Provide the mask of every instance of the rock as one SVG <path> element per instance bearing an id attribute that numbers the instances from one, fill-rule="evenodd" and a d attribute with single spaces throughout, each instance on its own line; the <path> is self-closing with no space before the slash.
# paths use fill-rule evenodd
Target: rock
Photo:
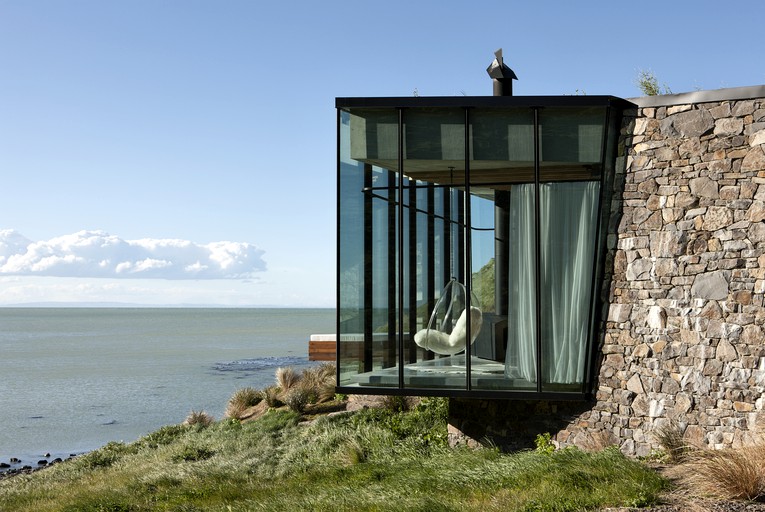
<path id="1" fill-rule="evenodd" d="M 691 290 L 692 298 L 719 300 L 723 300 L 727 298 L 729 290 L 728 282 L 725 275 L 725 271 L 715 271 L 697 275 L 694 280 Z"/>
<path id="2" fill-rule="evenodd" d="M 629 319 L 632 308 L 632 306 L 627 304 L 611 304 L 609 308 L 608 321 L 619 323 L 625 322 Z"/>
<path id="3" fill-rule="evenodd" d="M 690 179 L 689 185 L 692 192 L 695 196 L 715 199 L 719 198 L 719 188 L 717 183 L 706 177 L 702 177 L 698 178 Z"/>
<path id="4" fill-rule="evenodd" d="M 765 129 L 753 133 L 755 134 L 750 135 L 750 141 L 749 143 L 751 147 L 759 146 L 760 145 L 765 144 Z"/>
<path id="5" fill-rule="evenodd" d="M 680 231 L 655 231 L 650 233 L 650 240 L 649 244 L 651 256 L 658 258 L 672 258 L 684 254 L 688 243 L 688 238 L 686 232 Z"/>
<path id="6" fill-rule="evenodd" d="M 641 258 L 642 259 L 637 259 L 627 265 L 626 276 L 628 280 L 634 281 L 650 279 L 650 274 L 653 264 L 650 260 Z"/>
<path id="7" fill-rule="evenodd" d="M 637 416 L 648 416 L 650 408 L 650 404 L 648 399 L 645 394 L 640 394 L 633 400 L 632 405 L 633 413 Z"/>
<path id="8" fill-rule="evenodd" d="M 667 314 L 663 307 L 657 306 L 651 306 L 646 320 L 646 324 L 649 328 L 654 329 L 665 329 L 667 320 Z"/>
<path id="9" fill-rule="evenodd" d="M 715 122 L 714 133 L 716 135 L 730 136 L 731 135 L 737 135 L 742 133 L 744 124 L 743 119 L 735 118 L 727 118 L 723 119 L 720 119 Z"/>
<path id="10" fill-rule="evenodd" d="M 636 394 L 637 395 L 641 395 L 645 392 L 639 375 L 635 374 L 627 381 L 626 389 Z"/>
<path id="11" fill-rule="evenodd" d="M 752 222 L 759 223 L 765 220 L 765 202 L 754 200 L 751 205 L 747 211 L 747 220 Z"/>
<path id="12" fill-rule="evenodd" d="M 0 463 L 0 469 L 6 469 L 11 467 L 11 465 L 3 462 L 4 463 Z"/>
<path id="13" fill-rule="evenodd" d="M 710 231 L 715 231 L 726 227 L 733 223 L 734 218 L 733 215 L 733 211 L 727 207 L 713 206 L 708 208 L 707 212 L 704 215 L 703 219 L 702 229 Z"/>
<path id="14" fill-rule="evenodd" d="M 741 167 L 741 171 L 756 171 L 765 170 L 765 152 L 763 152 L 763 147 L 761 145 L 751 148 L 750 150 L 744 158 Z"/>
<path id="15" fill-rule="evenodd" d="M 709 132 L 715 128 L 715 121 L 712 115 L 706 110 L 692 110 L 669 116 L 661 121 L 661 132 L 666 136 L 674 137 L 679 135 L 683 138 L 688 138 L 699 137 Z"/>

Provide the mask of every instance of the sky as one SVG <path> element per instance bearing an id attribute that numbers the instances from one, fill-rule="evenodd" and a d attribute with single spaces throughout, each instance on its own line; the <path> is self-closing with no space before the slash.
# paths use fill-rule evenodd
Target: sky
<path id="1" fill-rule="evenodd" d="M 742 0 L 726 6 L 710 0 L 625 3 L 610 1 L 407 1 L 81 0 L 0 0 L 0 306 L 46 303 L 319 307 L 335 307 L 336 152 L 335 97 L 492 95 L 487 69 L 499 47 L 519 79 L 514 86 L 515 95 L 606 94 L 628 98 L 642 95 L 634 83 L 640 70 L 649 70 L 673 93 L 765 84 L 765 66 L 759 22 L 765 13 L 763 0 Z"/>

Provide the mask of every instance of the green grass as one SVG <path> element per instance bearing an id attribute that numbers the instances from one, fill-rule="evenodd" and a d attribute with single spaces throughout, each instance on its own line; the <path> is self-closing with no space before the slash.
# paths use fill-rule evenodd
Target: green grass
<path id="1" fill-rule="evenodd" d="M 652 504 L 667 482 L 639 462 L 626 458 L 616 449 L 590 454 L 571 449 L 552 453 L 528 452 L 506 455 L 494 450 L 449 449 L 446 445 L 445 400 L 431 398 L 411 411 L 369 410 L 350 415 L 321 418 L 309 426 L 300 425 L 298 413 L 275 409 L 256 421 L 241 423 L 235 420 L 223 420 L 208 427 L 168 426 L 132 444 L 111 443 L 92 453 L 33 474 L 0 481 L 0 510 L 29 511 L 235 511 L 302 510 L 445 511 L 449 510 L 558 511 L 593 510 L 603 506 Z"/>

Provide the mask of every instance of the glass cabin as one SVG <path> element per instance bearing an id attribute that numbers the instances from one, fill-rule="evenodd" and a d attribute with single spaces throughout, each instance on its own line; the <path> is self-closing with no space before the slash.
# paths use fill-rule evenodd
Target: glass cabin
<path id="1" fill-rule="evenodd" d="M 629 103 L 609 96 L 546 97 L 337 98 L 338 162 L 338 292 L 337 349 L 338 391 L 346 393 L 469 396 L 569 399 L 585 398 L 590 392 L 597 343 L 607 221 L 622 111 Z"/>

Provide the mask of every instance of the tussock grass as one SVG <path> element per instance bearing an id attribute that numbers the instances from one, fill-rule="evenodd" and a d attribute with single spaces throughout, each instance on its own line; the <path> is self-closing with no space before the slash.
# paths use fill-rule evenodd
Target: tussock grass
<path id="1" fill-rule="evenodd" d="M 686 443 L 680 429 L 676 423 L 671 423 L 656 430 L 654 436 L 667 455 L 670 461 L 675 463 L 680 462 L 684 459 L 691 449 Z"/>
<path id="2" fill-rule="evenodd" d="M 298 384 L 301 379 L 301 375 L 292 367 L 281 367 L 276 370 L 276 385 L 280 388 L 282 392 L 286 392 Z"/>
<path id="3" fill-rule="evenodd" d="M 651 504 L 666 482 L 643 464 L 626 458 L 615 448 L 592 454 L 571 449 L 545 454 L 530 452 L 507 455 L 494 450 L 450 449 L 446 443 L 446 399 L 426 399 L 406 413 L 380 409 L 318 419 L 308 426 L 300 425 L 300 414 L 286 409 L 272 410 L 257 420 L 244 423 L 230 418 L 205 427 L 169 426 L 130 444 L 113 443 L 83 457 L 28 475 L 0 481 L 0 509 L 26 512 L 107 510 L 140 512 L 158 510 L 235 510 L 239 511 L 300 510 L 337 511 L 376 510 L 557 511 L 594 510 L 603 506 Z"/>
<path id="4" fill-rule="evenodd" d="M 710 450 L 697 450 L 687 455 L 687 463 L 680 466 L 684 469 L 683 476 L 687 486 L 699 494 L 724 499 L 734 499 L 755 500 L 765 498 L 765 445 L 761 444 L 738 449 Z"/>
<path id="5" fill-rule="evenodd" d="M 237 390 L 228 401 L 224 417 L 237 419 L 241 419 L 244 413 L 247 409 L 256 405 L 263 399 L 262 394 L 254 388 L 250 387 L 246 387 Z"/>
<path id="6" fill-rule="evenodd" d="M 204 411 L 198 411 L 192 410 L 187 417 L 183 423 L 185 425 L 192 426 L 205 427 L 209 426 L 215 421 L 213 417 Z"/>

